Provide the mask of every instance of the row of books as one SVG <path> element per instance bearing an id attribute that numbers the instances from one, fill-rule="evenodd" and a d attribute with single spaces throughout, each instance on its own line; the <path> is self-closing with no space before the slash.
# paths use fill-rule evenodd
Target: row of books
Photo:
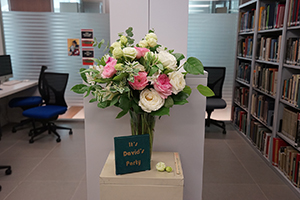
<path id="1" fill-rule="evenodd" d="M 300 113 L 298 112 L 296 112 L 288 108 L 284 108 L 282 118 L 282 125 L 281 130 L 282 134 L 283 134 L 300 146 Z"/>
<path id="2" fill-rule="evenodd" d="M 258 42 L 258 49 L 257 56 L 259 60 L 269 61 L 274 62 L 279 62 L 280 55 L 281 41 L 282 36 L 280 35 L 277 37 L 261 37 L 259 41 Z"/>
<path id="3" fill-rule="evenodd" d="M 241 62 L 238 67 L 237 70 L 237 78 L 241 79 L 247 83 L 250 83 L 251 67 L 251 63 L 249 63 Z"/>
<path id="4" fill-rule="evenodd" d="M 247 36 L 247 37 L 242 39 L 238 41 L 238 56 L 250 58 L 252 57 L 253 45 L 253 37 L 251 36 Z"/>
<path id="5" fill-rule="evenodd" d="M 252 119 L 250 123 L 250 134 L 249 136 L 255 146 L 261 151 L 263 155 L 267 158 L 269 157 L 270 146 L 270 142 L 272 134 L 272 133 L 269 129 L 265 128 L 262 124 L 253 119 Z"/>
<path id="6" fill-rule="evenodd" d="M 276 2 L 272 2 L 261 6 L 259 10 L 259 21 L 258 30 L 266 30 L 275 28 L 279 28 L 283 27 L 284 14 L 285 8 L 285 4 Z"/>
<path id="7" fill-rule="evenodd" d="M 255 20 L 255 9 L 251 9 L 253 10 L 245 12 L 240 12 L 239 23 L 240 21 L 239 25 L 240 29 L 239 27 L 240 32 L 247 32 L 252 31 L 254 30 Z"/>
<path id="8" fill-rule="evenodd" d="M 286 54 L 286 58 L 285 62 L 288 64 L 293 65 L 300 65 L 300 39 L 298 38 L 289 38 L 287 39 Z"/>
<path id="9" fill-rule="evenodd" d="M 289 4 L 289 8 L 288 21 L 287 20 L 288 26 L 295 26 L 300 24 L 300 14 L 299 10 L 300 6 L 298 5 L 300 5 L 300 1 L 298 0 L 290 0 Z"/>
<path id="10" fill-rule="evenodd" d="M 300 107 L 300 91 L 299 93 L 300 87 L 300 74 L 292 74 L 292 77 L 287 79 L 284 79 L 283 82 L 282 95 L 282 99 L 283 99 L 294 105 L 296 107 Z"/>
<path id="11" fill-rule="evenodd" d="M 237 86 L 236 88 L 235 86 L 234 98 L 235 102 L 239 103 L 239 105 L 244 107 L 247 108 L 248 106 L 249 88 L 245 87 L 241 87 Z"/>
<path id="12" fill-rule="evenodd" d="M 270 126 L 270 128 L 273 124 L 274 108 L 274 100 L 269 98 L 264 95 L 260 95 L 254 92 L 252 95 L 251 100 L 251 113 L 252 115 L 257 117 L 258 118 L 268 126 Z"/>
<path id="13" fill-rule="evenodd" d="M 276 94 L 277 89 L 278 69 L 279 68 L 272 68 L 267 65 L 256 63 L 255 68 L 253 71 L 253 87 L 260 89 L 260 90 L 273 96 L 277 95 Z"/>
<path id="14" fill-rule="evenodd" d="M 246 112 L 239 107 L 237 107 L 233 106 L 232 112 L 233 116 L 232 115 L 233 122 L 239 129 L 239 131 L 243 132 L 245 135 L 247 128 L 247 112 Z"/>
<path id="15" fill-rule="evenodd" d="M 285 141 L 280 138 L 273 138 L 273 150 L 272 163 L 273 165 L 278 167 L 283 173 L 296 187 L 300 187 L 300 153 L 295 149 L 291 146 L 288 145 Z"/>

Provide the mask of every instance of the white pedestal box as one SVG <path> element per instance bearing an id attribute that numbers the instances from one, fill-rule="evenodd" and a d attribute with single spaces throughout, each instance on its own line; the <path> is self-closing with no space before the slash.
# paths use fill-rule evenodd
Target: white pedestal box
<path id="1" fill-rule="evenodd" d="M 119 199 L 142 200 L 151 200 L 155 199 L 172 200 L 183 200 L 183 194 L 184 178 L 178 153 L 168 152 L 153 152 L 151 162 L 151 170 L 132 173 L 120 175 L 115 175 L 115 158 L 114 151 L 111 151 L 108 157 L 100 175 L 100 200 L 115 200 Z M 164 162 L 167 166 L 171 166 L 173 169 L 173 171 L 169 173 L 165 171 L 161 172 L 157 171 L 155 165 L 160 161 Z"/>

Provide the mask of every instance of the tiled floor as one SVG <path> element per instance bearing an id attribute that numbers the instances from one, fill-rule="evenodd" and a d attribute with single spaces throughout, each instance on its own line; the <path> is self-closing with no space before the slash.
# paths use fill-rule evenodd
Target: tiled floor
<path id="1" fill-rule="evenodd" d="M 83 121 L 75 121 L 61 122 L 59 123 L 73 127 L 73 135 L 69 136 L 68 131 L 60 131 L 62 138 L 61 143 L 56 143 L 55 139 L 52 135 L 44 134 L 41 139 L 37 140 L 32 144 L 28 144 L 28 128 L 13 134 L 10 131 L 10 125 L 4 127 L 2 140 L 0 142 L 0 164 L 8 164 L 12 165 L 12 174 L 7 177 L 2 169 L 0 172 L 0 183 L 2 187 L 0 194 L 0 199 L 11 200 L 86 200 L 86 194 L 84 125 Z M 206 128 L 205 151 L 203 200 L 286 200 L 284 199 L 294 200 L 299 199 L 291 189 L 286 184 L 249 145 L 234 129 L 231 125 L 227 125 L 227 134 L 223 135 L 219 129 L 214 127 Z"/>

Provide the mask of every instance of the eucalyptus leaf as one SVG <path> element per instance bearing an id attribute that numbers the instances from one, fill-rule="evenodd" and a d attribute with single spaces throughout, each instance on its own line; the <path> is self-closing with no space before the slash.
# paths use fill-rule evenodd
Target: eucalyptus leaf
<path id="1" fill-rule="evenodd" d="M 200 84 L 200 85 L 197 86 L 198 91 L 204 96 L 209 97 L 211 97 L 215 95 L 214 93 L 209 87 L 205 86 L 204 86 Z"/>

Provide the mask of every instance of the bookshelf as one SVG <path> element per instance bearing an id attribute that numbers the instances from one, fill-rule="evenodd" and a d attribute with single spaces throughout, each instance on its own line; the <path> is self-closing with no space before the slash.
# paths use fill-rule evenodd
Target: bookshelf
<path id="1" fill-rule="evenodd" d="M 300 0 L 284 0 L 280 1 L 258 0 L 252 0 L 248 1 L 240 1 L 238 27 L 236 55 L 235 78 L 233 89 L 233 102 L 231 119 L 235 127 L 274 169 L 279 175 L 283 177 L 296 192 L 300 198 Z M 291 163 L 283 166 L 282 162 Z"/>

